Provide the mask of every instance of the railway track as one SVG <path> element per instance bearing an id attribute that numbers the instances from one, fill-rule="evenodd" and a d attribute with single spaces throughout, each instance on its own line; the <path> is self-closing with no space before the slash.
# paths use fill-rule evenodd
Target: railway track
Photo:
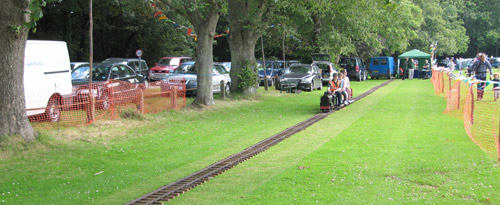
<path id="1" fill-rule="evenodd" d="M 161 204 L 203 183 L 248 159 L 264 151 L 291 136 L 305 129 L 315 123 L 325 118 L 336 111 L 334 110 L 328 113 L 320 113 L 283 131 L 260 142 L 252 146 L 247 148 L 241 152 L 230 156 L 215 163 L 199 171 L 160 188 L 150 193 L 127 203 L 128 204 Z M 367 96 L 382 87 L 393 81 L 392 79 L 377 86 L 354 98 L 355 102 Z M 345 107 L 342 105 L 341 109 Z"/>

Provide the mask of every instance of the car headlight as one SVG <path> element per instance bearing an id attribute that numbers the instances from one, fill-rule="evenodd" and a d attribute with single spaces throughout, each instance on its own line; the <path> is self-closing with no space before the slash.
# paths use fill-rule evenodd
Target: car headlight
<path id="1" fill-rule="evenodd" d="M 312 82 L 312 78 L 306 78 L 301 82 L 306 83 L 311 83 Z"/>

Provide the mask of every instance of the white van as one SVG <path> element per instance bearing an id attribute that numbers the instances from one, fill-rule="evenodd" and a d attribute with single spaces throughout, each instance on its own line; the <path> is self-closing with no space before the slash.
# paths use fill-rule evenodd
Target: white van
<path id="1" fill-rule="evenodd" d="M 50 41 L 28 40 L 26 44 L 24 64 L 24 86 L 27 116 L 45 114 L 45 119 L 51 121 L 59 121 L 61 114 L 61 106 L 64 102 L 63 99 L 71 96 L 72 90 L 70 61 L 66 43 L 61 41 Z"/>

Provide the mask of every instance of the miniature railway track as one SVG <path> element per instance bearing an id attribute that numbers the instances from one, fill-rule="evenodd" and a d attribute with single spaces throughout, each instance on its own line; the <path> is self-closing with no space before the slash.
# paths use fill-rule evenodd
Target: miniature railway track
<path id="1" fill-rule="evenodd" d="M 335 112 L 335 110 L 328 113 L 321 113 L 317 114 L 312 117 L 289 128 L 252 146 L 247 148 L 241 152 L 230 156 L 215 163 L 199 171 L 160 188 L 148 194 L 127 203 L 128 204 L 161 204 L 165 201 L 167 201 L 205 182 L 244 161 L 264 151 L 291 136 L 305 129 L 315 123 L 325 118 L 330 114 Z M 393 81 L 389 80 L 381 84 L 354 98 L 357 101 L 367 96 L 375 91 Z"/>

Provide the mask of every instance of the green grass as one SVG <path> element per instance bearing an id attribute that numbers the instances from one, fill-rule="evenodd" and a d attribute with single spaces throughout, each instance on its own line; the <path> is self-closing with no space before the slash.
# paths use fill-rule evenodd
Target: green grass
<path id="1" fill-rule="evenodd" d="M 300 94 L 287 94 L 272 90 L 267 93 L 260 89 L 258 97 L 242 98 L 238 101 L 229 100 L 216 102 L 216 106 L 204 109 L 189 108 L 178 111 L 171 111 L 145 116 L 141 120 L 125 119 L 113 121 L 99 121 L 91 125 L 72 128 L 62 127 L 48 131 L 41 126 L 39 130 L 41 134 L 39 139 L 34 142 L 26 143 L 14 137 L 0 141 L 0 203 L 15 204 L 58 204 L 62 203 L 81 204 L 95 203 L 102 204 L 118 204 L 132 200 L 159 187 L 203 168 L 227 156 L 235 153 L 310 117 L 319 112 L 319 100 L 324 91 L 304 92 Z M 356 95 L 384 81 L 351 82 Z"/>
<path id="2" fill-rule="evenodd" d="M 462 121 L 442 114 L 446 105 L 442 97 L 435 96 L 430 81 L 410 80 L 402 81 L 398 80 L 381 89 L 377 92 L 316 124 L 259 155 L 173 200 L 174 204 L 332 204 L 357 204 L 366 203 L 375 204 L 428 203 L 463 204 L 487 203 L 500 204 L 500 170 L 496 159 L 488 155 L 475 145 L 465 134 Z"/>

